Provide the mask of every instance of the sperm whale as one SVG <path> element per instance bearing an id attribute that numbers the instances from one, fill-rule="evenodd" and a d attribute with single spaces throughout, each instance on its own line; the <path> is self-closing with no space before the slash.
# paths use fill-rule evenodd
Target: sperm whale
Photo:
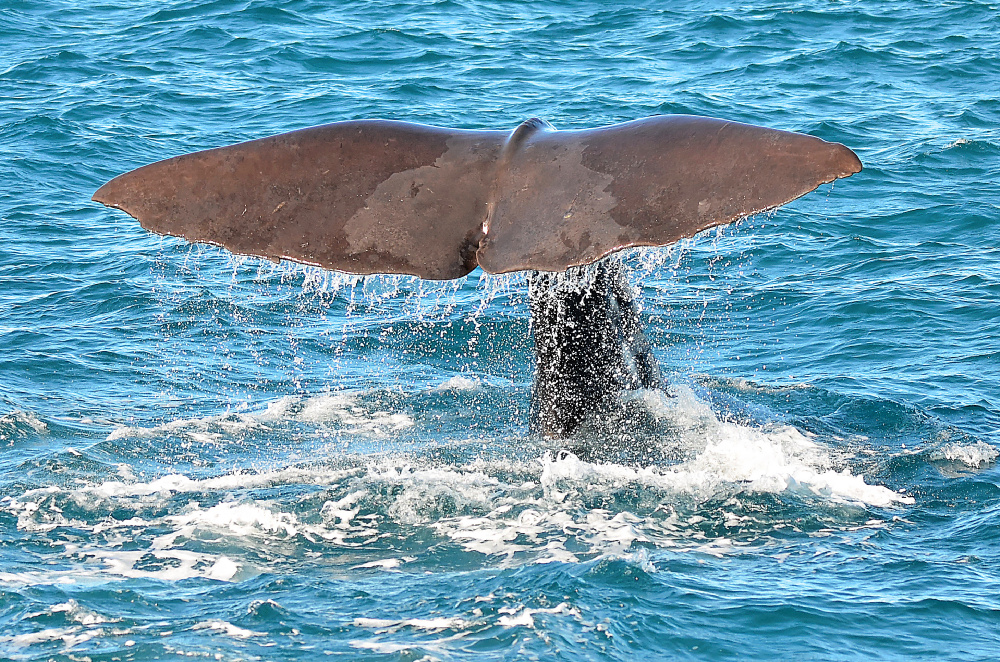
<path id="1" fill-rule="evenodd" d="M 511 131 L 451 129 L 390 120 L 343 121 L 169 158 L 117 176 L 94 192 L 93 200 L 128 213 L 150 231 L 216 245 L 236 253 L 298 262 L 356 274 L 395 273 L 440 280 L 462 277 L 478 267 L 491 274 L 527 270 L 537 365 L 531 403 L 531 429 L 547 436 L 571 436 L 588 418 L 607 409 L 624 389 L 660 387 L 661 375 L 642 329 L 633 295 L 617 261 L 605 258 L 627 247 L 668 245 L 706 229 L 778 207 L 832 181 L 861 171 L 861 162 L 851 149 L 813 136 L 707 117 L 665 114 L 586 130 L 557 130 L 543 119 L 529 119 Z"/>

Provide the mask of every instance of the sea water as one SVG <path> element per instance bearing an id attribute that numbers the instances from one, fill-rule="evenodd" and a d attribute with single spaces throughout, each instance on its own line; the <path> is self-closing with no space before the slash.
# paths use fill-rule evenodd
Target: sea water
<path id="1" fill-rule="evenodd" d="M 3 0 L 0 4 L 0 629 L 0 658 L 19 660 L 611 659 L 996 659 L 1000 646 L 1000 78 L 1000 9 L 994 1 L 676 2 L 195 0 L 120 3 Z M 379 117 L 466 128 L 510 129 L 534 115 L 565 129 L 591 127 L 661 113 L 709 115 L 811 134 L 852 146 L 866 170 L 771 213 L 667 247 L 625 256 L 648 333 L 671 387 L 627 394 L 631 416 L 597 454 L 529 434 L 527 415 L 533 364 L 525 278 L 481 274 L 442 284 L 395 276 L 362 278 L 251 259 L 148 234 L 133 219 L 89 201 L 93 191 L 109 178 L 153 160 L 326 122 Z"/>

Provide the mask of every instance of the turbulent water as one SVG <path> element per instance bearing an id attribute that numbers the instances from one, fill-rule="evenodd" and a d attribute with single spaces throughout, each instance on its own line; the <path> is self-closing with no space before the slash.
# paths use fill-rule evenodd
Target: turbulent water
<path id="1" fill-rule="evenodd" d="M 471 2 L 164 1 L 112 4 L 3 0 L 0 17 L 0 658 L 20 660 L 303 659 L 457 660 L 462 659 L 996 659 L 1000 640 L 1000 7 L 988 1 L 775 2 L 755 7 L 725 3 Z M 769 214 L 665 248 L 626 255 L 649 337 L 675 396 L 635 391 L 614 436 L 557 443 L 528 434 L 527 415 L 533 364 L 525 278 L 483 275 L 438 284 L 407 277 L 355 277 L 244 258 L 146 233 L 132 219 L 90 201 L 91 192 L 112 176 L 160 158 L 325 122 L 380 117 L 467 128 L 509 129 L 535 115 L 565 129 L 595 126 L 659 113 L 710 115 L 808 133 L 851 146 L 866 170 Z"/>

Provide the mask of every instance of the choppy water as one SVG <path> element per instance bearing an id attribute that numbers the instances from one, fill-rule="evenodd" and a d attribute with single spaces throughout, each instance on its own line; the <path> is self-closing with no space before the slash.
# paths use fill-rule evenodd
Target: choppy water
<path id="1" fill-rule="evenodd" d="M 5 0 L 0 6 L 0 638 L 0 658 L 21 659 L 502 659 L 995 659 L 1000 646 L 1000 145 L 1000 10 L 991 2 L 775 2 L 756 8 L 719 3 L 471 2 L 158 1 L 109 4 Z M 618 451 L 586 461 L 526 432 L 531 350 L 524 278 L 481 276 L 438 285 L 407 278 L 352 278 L 289 265 L 277 266 L 146 234 L 132 219 L 88 201 L 93 190 L 114 175 L 158 158 L 329 121 L 379 116 L 470 128 L 509 128 L 534 115 L 563 128 L 593 126 L 659 113 L 697 113 L 807 132 L 854 147 L 867 169 L 777 211 L 666 250 L 630 255 L 651 339 L 677 398 L 638 393 Z"/>

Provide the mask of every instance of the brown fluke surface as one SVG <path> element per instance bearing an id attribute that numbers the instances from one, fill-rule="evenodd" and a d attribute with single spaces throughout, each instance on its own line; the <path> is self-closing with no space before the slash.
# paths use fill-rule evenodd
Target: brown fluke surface
<path id="1" fill-rule="evenodd" d="M 432 279 L 460 278 L 479 265 L 492 274 L 525 269 L 556 271 L 591 262 L 628 246 L 666 245 L 700 231 L 784 204 L 827 182 L 861 171 L 861 162 L 849 148 L 809 136 L 709 118 L 689 116 L 658 116 L 591 130 L 557 131 L 541 120 L 529 120 L 512 132 L 451 130 L 402 122 L 376 120 L 340 122 L 160 161 L 114 178 L 95 193 L 92 199 L 129 213 L 151 231 L 222 246 L 236 253 L 296 261 L 352 273 L 405 273 Z"/>
<path id="2" fill-rule="evenodd" d="M 474 269 L 496 157 L 507 134 L 500 132 L 457 131 L 393 121 L 349 121 L 311 128 L 221 148 L 202 151 L 154 163 L 116 177 L 94 193 L 93 199 L 131 214 L 148 230 L 222 246 L 236 253 L 296 261 L 352 273 L 408 273 L 432 279 L 458 278 Z"/>

